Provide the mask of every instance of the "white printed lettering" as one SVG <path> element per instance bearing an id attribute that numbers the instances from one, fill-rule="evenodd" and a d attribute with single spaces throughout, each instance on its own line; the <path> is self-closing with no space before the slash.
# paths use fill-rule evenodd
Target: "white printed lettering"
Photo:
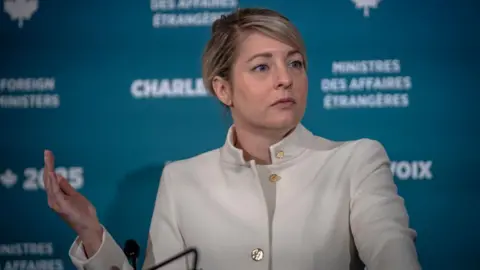
<path id="1" fill-rule="evenodd" d="M 391 171 L 398 179 L 403 180 L 411 179 L 414 180 L 430 180 L 433 178 L 433 174 L 431 170 L 432 165 L 432 161 L 414 161 L 410 162 L 406 161 L 392 161 L 391 164 Z"/>
<path id="2" fill-rule="evenodd" d="M 165 79 L 159 80 L 155 79 L 149 80 L 136 80 L 132 83 L 131 88 L 131 92 L 132 96 L 138 99 L 145 98 L 159 98 L 190 97 L 201 97 L 208 96 L 208 93 L 203 84 L 202 78 L 198 78 L 196 79 Z"/>

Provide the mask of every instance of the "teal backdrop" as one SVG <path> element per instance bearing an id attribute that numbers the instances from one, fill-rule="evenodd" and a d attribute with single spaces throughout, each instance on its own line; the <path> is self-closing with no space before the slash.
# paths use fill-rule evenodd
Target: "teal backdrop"
<path id="1" fill-rule="evenodd" d="M 378 140 L 384 145 L 391 159 L 396 183 L 409 211 L 412 227 L 418 231 L 417 245 L 421 264 L 425 270 L 480 269 L 480 257 L 479 142 L 479 29 L 478 4 L 469 1 L 423 0 L 326 0 L 314 1 L 258 0 L 176 1 L 162 0 L 72 1 L 2 0 L 0 10 L 0 270 L 30 270 L 73 269 L 67 252 L 76 234 L 48 207 L 42 183 L 43 150 L 47 148 L 55 152 L 57 171 L 67 176 L 70 182 L 96 206 L 100 219 L 121 245 L 131 237 L 141 244 L 141 263 L 143 259 L 150 219 L 162 169 L 166 162 L 190 157 L 222 145 L 231 120 L 217 101 L 206 93 L 201 81 L 201 53 L 210 33 L 212 19 L 237 7 L 267 7 L 280 11 L 296 24 L 304 36 L 308 52 L 309 98 L 304 125 L 318 135 L 337 140 L 348 140 L 366 137 Z"/>

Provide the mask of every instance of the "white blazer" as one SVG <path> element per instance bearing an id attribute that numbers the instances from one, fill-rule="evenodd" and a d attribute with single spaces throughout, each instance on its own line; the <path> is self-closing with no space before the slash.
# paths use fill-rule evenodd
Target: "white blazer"
<path id="1" fill-rule="evenodd" d="M 409 227 L 409 218 L 402 199 L 397 193 L 386 152 L 381 144 L 375 140 L 365 139 L 343 142 L 335 142 L 314 135 L 299 123 L 295 130 L 282 141 L 270 147 L 273 164 L 267 167 L 276 175 L 276 207 L 272 223 L 271 244 L 266 204 L 255 162 L 243 160 L 242 151 L 233 146 L 231 127 L 223 147 L 199 155 L 192 158 L 171 163 L 163 169 L 151 223 L 144 267 L 156 264 L 182 251 L 187 247 L 196 247 L 199 251 L 199 270 L 336 270 L 363 269 L 362 261 L 369 270 L 420 270 L 415 245 L 416 232 Z M 102 245 L 95 255 L 86 260 L 79 238 L 75 240 L 69 252 L 70 258 L 78 270 L 132 270 L 122 250 L 109 233 L 107 228 L 104 232 Z M 163 268 L 170 270 L 180 270 L 191 269 L 190 260 L 183 259 Z"/>

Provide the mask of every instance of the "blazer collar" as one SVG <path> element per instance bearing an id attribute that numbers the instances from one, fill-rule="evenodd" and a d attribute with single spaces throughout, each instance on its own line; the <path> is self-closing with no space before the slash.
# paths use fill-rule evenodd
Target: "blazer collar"
<path id="1" fill-rule="evenodd" d="M 293 159 L 298 156 L 307 149 L 307 146 L 313 137 L 313 134 L 301 124 L 298 124 L 292 132 L 282 140 L 275 144 L 270 146 L 270 154 L 272 158 L 272 164 L 280 164 Z M 244 159 L 242 150 L 234 146 L 233 142 L 234 130 L 233 124 L 228 131 L 225 143 L 220 150 L 220 153 L 222 161 L 235 165 L 240 165 L 247 166 L 254 165 L 254 160 L 248 161 Z"/>

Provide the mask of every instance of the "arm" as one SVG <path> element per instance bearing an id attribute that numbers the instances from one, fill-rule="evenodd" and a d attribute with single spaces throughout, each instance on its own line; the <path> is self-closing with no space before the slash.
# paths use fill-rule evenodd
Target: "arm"
<path id="1" fill-rule="evenodd" d="M 183 242 L 176 220 L 176 211 L 172 195 L 170 191 L 169 174 L 166 166 L 161 178 L 153 213 L 149 234 L 148 241 L 143 269 L 150 267 L 184 250 Z M 69 254 L 72 261 L 77 270 L 133 270 L 126 257 L 122 249 L 104 227 L 101 246 L 93 256 L 87 258 L 83 249 L 83 246 L 78 236 L 70 249 Z M 187 270 L 185 258 L 179 260 L 162 268 L 168 270 Z"/>
<path id="2" fill-rule="evenodd" d="M 133 270 L 124 254 L 122 249 L 115 241 L 108 231 L 103 227 L 102 243 L 100 247 L 94 255 L 88 258 L 85 253 L 83 245 L 79 237 L 76 238 L 69 251 L 69 255 L 73 264 L 77 270 Z"/>
<path id="3" fill-rule="evenodd" d="M 409 218 L 405 207 L 403 198 L 398 195 L 396 186 L 389 166 L 390 162 L 385 150 L 381 144 L 373 140 L 361 140 L 357 146 L 358 153 L 353 154 L 352 161 L 355 167 L 352 172 L 351 187 L 350 220 L 353 237 L 361 259 L 369 270 L 381 270 L 385 269 L 396 270 L 421 270 L 418 260 L 415 245 L 416 232 L 409 227 Z"/>

